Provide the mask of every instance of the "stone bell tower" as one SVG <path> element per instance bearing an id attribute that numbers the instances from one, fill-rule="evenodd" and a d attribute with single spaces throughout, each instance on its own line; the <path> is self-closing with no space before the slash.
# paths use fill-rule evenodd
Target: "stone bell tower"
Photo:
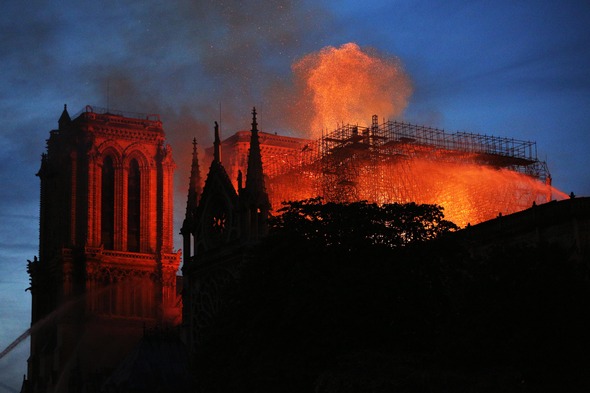
<path id="1" fill-rule="evenodd" d="M 176 289 L 176 275 L 180 261 L 180 253 L 173 250 L 173 173 L 175 165 L 158 115 L 126 115 L 88 107 L 72 119 L 65 107 L 58 123 L 58 129 L 51 131 L 38 175 L 41 181 L 39 258 L 29 262 L 28 269 L 31 280 L 32 306 L 31 351 L 28 366 L 28 376 L 22 390 L 34 392 L 55 392 L 94 391 L 142 336 L 144 329 L 179 324 L 181 317 L 181 302 Z"/>

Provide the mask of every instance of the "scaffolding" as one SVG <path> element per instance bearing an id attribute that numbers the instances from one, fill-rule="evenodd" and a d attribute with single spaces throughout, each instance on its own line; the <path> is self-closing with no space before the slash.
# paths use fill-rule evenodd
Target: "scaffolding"
<path id="1" fill-rule="evenodd" d="M 518 172 L 533 176 L 542 181 L 546 180 L 549 174 L 546 164 L 538 160 L 536 142 L 464 132 L 447 133 L 440 129 L 394 121 L 387 121 L 379 125 L 376 116 L 373 116 L 372 126 L 368 127 L 347 124 L 306 145 L 301 156 L 301 165 L 308 165 L 334 156 L 349 157 L 356 155 L 378 159 L 415 158 L 424 158 L 456 162 L 470 161 L 499 168 L 503 167 Z"/>
<path id="2" fill-rule="evenodd" d="M 348 202 L 363 200 L 379 203 L 405 202 L 434 203 L 445 207 L 447 214 L 461 225 L 483 221 L 494 217 L 499 213 L 509 213 L 530 207 L 534 203 L 543 203 L 551 200 L 551 179 L 546 163 L 537 159 L 536 142 L 464 132 L 448 133 L 440 129 L 394 121 L 385 121 L 379 125 L 377 116 L 373 116 L 371 125 L 367 127 L 348 124 L 305 144 L 300 151 L 264 157 L 266 167 L 270 164 L 273 169 L 268 175 L 269 193 L 275 209 L 281 207 L 279 202 L 321 196 L 327 201 Z"/>

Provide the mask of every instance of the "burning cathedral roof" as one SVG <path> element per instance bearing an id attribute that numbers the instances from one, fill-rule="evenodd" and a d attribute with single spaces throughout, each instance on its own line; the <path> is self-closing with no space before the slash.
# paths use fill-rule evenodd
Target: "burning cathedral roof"
<path id="1" fill-rule="evenodd" d="M 435 128 L 393 121 L 378 122 L 376 114 L 370 126 L 345 125 L 314 140 L 289 137 L 261 132 L 260 143 L 267 187 L 273 210 L 279 210 L 283 201 L 298 200 L 321 196 L 327 201 L 348 202 L 363 200 L 376 203 L 415 202 L 441 205 L 445 210 L 445 217 L 461 226 L 478 223 L 495 217 L 499 214 L 509 214 L 565 195 L 551 187 L 551 177 L 546 163 L 538 159 L 535 142 L 503 137 L 462 132 L 449 133 Z M 232 180 L 236 182 L 238 170 L 245 171 L 249 145 L 246 133 L 238 132 L 223 141 L 223 164 Z"/>

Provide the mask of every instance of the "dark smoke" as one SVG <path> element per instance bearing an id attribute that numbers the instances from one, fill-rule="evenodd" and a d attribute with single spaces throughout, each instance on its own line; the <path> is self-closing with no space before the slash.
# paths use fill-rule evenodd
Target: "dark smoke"
<path id="1" fill-rule="evenodd" d="M 198 139 L 201 160 L 204 151 L 212 142 L 213 121 L 220 120 L 222 139 L 238 130 L 249 129 L 252 105 L 258 107 L 261 130 L 286 131 L 284 112 L 289 105 L 291 65 L 296 58 L 317 49 L 317 44 L 311 41 L 321 35 L 329 15 L 321 7 L 300 0 L 212 1 L 177 0 L 170 2 L 149 1 L 138 6 L 129 0 L 125 4 L 109 1 L 101 6 L 104 16 L 125 22 L 118 37 L 124 50 L 89 66 L 80 76 L 91 82 L 103 102 L 93 104 L 121 110 L 143 113 L 160 113 L 177 165 L 176 216 L 179 220 L 186 193 L 193 136 Z M 201 162 L 202 176 L 207 172 L 209 162 Z M 116 24 L 110 21 L 108 27 Z"/>
<path id="2" fill-rule="evenodd" d="M 183 140 L 190 140 L 194 134 L 201 141 L 211 141 L 210 130 L 214 120 L 218 120 L 220 103 L 223 129 L 234 131 L 248 127 L 251 106 L 258 106 L 267 128 L 284 127 L 279 115 L 276 100 L 269 100 L 269 89 L 275 91 L 278 86 L 287 87 L 291 64 L 295 58 L 305 53 L 305 37 L 313 36 L 325 14 L 319 7 L 295 0 L 254 1 L 250 2 L 230 1 L 197 1 L 180 0 L 163 4 L 155 1 L 140 7 L 125 6 L 135 11 L 128 17 L 135 20 L 121 38 L 128 53 L 119 60 L 109 59 L 88 73 L 99 73 L 95 88 L 108 98 L 109 106 L 138 112 L 157 111 L 165 116 L 164 121 L 173 147 Z M 202 122 L 211 125 L 204 128 Z"/>

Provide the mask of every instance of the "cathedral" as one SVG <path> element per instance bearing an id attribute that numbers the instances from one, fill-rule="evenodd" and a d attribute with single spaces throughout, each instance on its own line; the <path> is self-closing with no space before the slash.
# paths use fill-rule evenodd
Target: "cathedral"
<path id="1" fill-rule="evenodd" d="M 212 391 L 234 391 L 241 376 L 259 391 L 307 390 L 284 382 L 308 379 L 305 385 L 317 392 L 337 391 L 348 378 L 363 387 L 367 380 L 362 367 L 373 371 L 370 359 L 334 375 L 343 358 L 333 354 L 347 351 L 353 337 L 372 338 L 374 326 L 382 326 L 384 334 L 374 336 L 380 348 L 380 340 L 404 340 L 407 336 L 390 334 L 389 303 L 372 299 L 376 281 L 387 294 L 398 277 L 397 269 L 377 270 L 371 281 L 348 280 L 346 274 L 329 276 L 331 280 L 346 279 L 330 288 L 339 293 L 318 301 L 336 301 L 308 309 L 310 288 L 323 282 L 312 279 L 314 272 L 295 275 L 306 284 L 295 288 L 290 278 L 282 288 L 289 288 L 288 296 L 272 292 L 277 277 L 260 275 L 254 287 L 272 281 L 271 291 L 263 290 L 264 297 L 279 299 L 273 314 L 266 303 L 236 303 L 235 289 L 252 277 L 250 269 L 263 259 L 264 248 L 255 247 L 268 235 L 271 201 L 265 180 L 273 165 L 263 166 L 263 158 L 303 148 L 294 140 L 258 131 L 257 112 L 253 108 L 251 129 L 226 140 L 227 151 L 235 150 L 233 161 L 224 157 L 219 125 L 215 123 L 212 159 L 206 175 L 202 177 L 194 139 L 186 211 L 180 232 L 183 252 L 173 250 L 173 174 L 175 167 L 159 115 L 126 114 L 88 106 L 72 117 L 65 106 L 56 129 L 50 132 L 38 175 L 40 182 L 40 222 L 39 255 L 28 263 L 32 308 L 30 354 L 21 393 L 126 392 L 190 392 L 206 388 L 208 382 L 227 383 L 228 390 L 215 385 Z M 563 269 L 572 266 L 587 272 L 590 249 L 590 198 L 573 198 L 554 201 L 459 230 L 443 244 L 449 266 L 473 269 L 480 281 L 467 282 L 469 288 L 486 288 L 487 276 L 478 271 L 483 262 L 503 273 L 505 259 L 520 251 L 518 263 L 545 263 Z M 440 297 L 449 296 L 449 304 L 463 305 L 462 286 L 463 278 L 449 290 L 443 288 L 416 321 L 422 321 Z M 349 298 L 351 284 L 370 297 L 358 302 L 361 325 L 350 325 Z M 245 327 L 241 318 L 253 316 L 247 304 L 270 317 Z M 391 296 L 396 307 L 407 307 L 414 316 L 415 304 L 404 296 Z M 564 316 L 574 322 L 589 308 L 574 302 L 574 311 Z M 541 360 L 575 358 L 575 352 L 552 353 Z M 535 310 L 540 302 L 526 295 L 523 311 Z M 251 357 L 234 357 L 241 345 L 255 349 Z M 368 305 L 375 306 L 371 325 L 363 323 Z M 226 327 L 239 335 L 239 345 L 223 334 Z M 385 355 L 391 365 L 398 366 L 398 350 Z M 535 369 L 528 373 L 534 381 L 543 381 L 544 372 Z M 317 310 L 327 310 L 325 324 L 316 324 Z M 570 334 L 578 340 L 586 339 L 586 327 Z M 447 376 L 445 351 L 437 375 Z M 487 334 L 475 335 L 472 342 L 489 343 Z M 407 326 L 412 338 L 423 323 L 411 324 Z M 391 383 L 407 380 L 393 374 L 383 377 Z M 280 318 L 285 303 L 297 311 Z M 447 378 L 435 379 L 432 386 L 446 387 Z M 332 342 L 336 352 L 322 350 L 324 342 Z M 256 335 L 265 330 L 272 333 L 266 342 Z M 398 289 L 410 295 L 417 289 L 401 285 Z M 514 322 L 499 313 L 498 318 L 509 327 Z M 448 280 L 436 267 L 433 279 Z M 317 254 L 315 249 L 303 257 L 307 263 Z M 416 366 L 413 377 L 430 372 Z M 413 387 L 424 383 L 424 377 L 415 377 Z M 364 277 L 364 255 L 357 267 Z M 528 270 L 522 270 L 521 283 L 529 279 Z M 288 357 L 279 343 L 290 343 Z M 444 340 L 455 340 L 453 327 Z M 233 320 L 236 306 L 245 311 Z M 434 252 L 434 266 L 444 261 Z M 567 298 L 556 310 L 573 304 Z M 559 288 L 566 292 L 577 279 Z M 257 333 L 251 343 L 248 328 Z M 303 330 L 283 329 L 294 324 Z M 460 317 L 455 326 L 462 327 L 465 321 Z M 477 321 L 477 312 L 465 318 Z M 450 350 L 445 347 L 432 347 L 427 350 Z M 520 366 L 527 373 L 529 360 Z M 511 349 L 513 359 L 522 353 Z M 274 254 L 266 262 L 278 262 Z M 521 325 L 528 335 L 531 326 Z M 323 264 L 321 256 L 312 266 Z M 329 257 L 343 255 L 329 251 Z M 471 378 L 460 383 L 470 386 Z M 325 287 L 314 288 L 323 294 Z M 477 353 L 487 356 L 485 349 Z"/>
<path id="2" fill-rule="evenodd" d="M 71 118 L 65 105 L 56 130 L 51 131 L 37 176 L 41 179 L 39 256 L 28 262 L 32 300 L 31 340 L 27 374 L 21 392 L 44 392 L 159 391 L 168 377 L 167 387 L 180 392 L 189 386 L 188 356 L 207 335 L 207 328 L 222 306 L 221 295 L 239 276 L 240 266 L 247 260 L 249 247 L 266 234 L 270 202 L 265 188 L 256 115 L 253 108 L 247 172 L 244 180 L 241 171 L 233 183 L 223 166 L 219 128 L 216 122 L 213 159 L 203 186 L 200 172 L 195 139 L 186 212 L 181 231 L 183 242 L 183 277 L 178 276 L 182 252 L 173 250 L 173 174 L 175 166 L 159 116 L 117 113 L 89 106 Z"/>

